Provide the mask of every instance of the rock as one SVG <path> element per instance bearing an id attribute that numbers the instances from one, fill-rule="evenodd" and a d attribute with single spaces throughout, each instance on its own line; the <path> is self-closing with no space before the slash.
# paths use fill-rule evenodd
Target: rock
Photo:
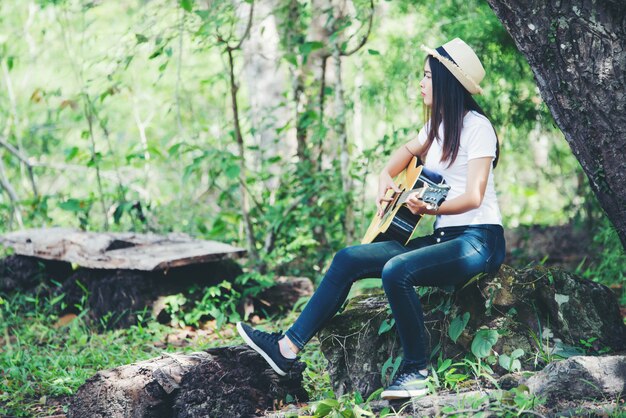
<path id="1" fill-rule="evenodd" d="M 287 376 L 281 377 L 268 368 L 261 356 L 246 346 L 232 346 L 216 348 L 189 354 L 165 354 L 158 358 L 99 372 L 88 380 L 80 387 L 70 403 L 68 418 L 88 417 L 93 418 L 123 418 L 127 417 L 144 418 L 196 418 L 212 416 L 237 417 L 250 417 L 261 411 L 273 407 L 276 402 L 283 401 L 290 395 L 292 399 L 307 401 L 307 393 L 302 387 L 302 371 L 305 365 L 299 362 Z"/>
<path id="2" fill-rule="evenodd" d="M 626 355 L 616 355 L 612 356 L 575 356 L 562 361 L 551 363 L 542 370 L 526 380 L 525 383 L 533 394 L 544 397 L 552 404 L 561 400 L 570 400 L 608 398 L 617 398 L 626 393 Z"/>
<path id="3" fill-rule="evenodd" d="M 581 278 L 558 268 L 535 267 L 517 270 L 504 265 L 496 275 L 480 278 L 453 293 L 448 293 L 436 288 L 430 289 L 421 297 L 425 316 L 425 323 L 433 358 L 440 356 L 458 361 L 471 351 L 471 345 L 478 331 L 482 329 L 496 330 L 499 334 L 490 357 L 486 359 L 497 375 L 508 373 L 498 363 L 494 353 L 510 355 L 515 349 L 523 349 L 524 355 L 520 358 L 522 370 L 540 370 L 559 354 L 564 357 L 583 354 L 581 339 L 589 346 L 585 349 L 590 352 L 619 351 L 626 349 L 626 327 L 623 323 L 614 293 L 608 287 Z M 365 397 L 384 384 L 389 374 L 389 369 L 382 376 L 381 371 L 385 363 L 402 355 L 399 340 L 393 330 L 379 335 L 381 324 L 391 318 L 384 293 L 371 296 L 363 296 L 351 299 L 344 312 L 332 319 L 319 335 L 322 350 L 329 362 L 330 378 L 337 396 L 357 390 Z M 469 321 L 455 343 L 448 335 L 451 322 L 469 312 Z"/>
<path id="4" fill-rule="evenodd" d="M 404 413 L 415 414 L 410 416 L 429 417 L 437 417 L 442 416 L 442 408 L 447 407 L 452 407 L 455 411 L 465 410 L 466 413 L 477 413 L 481 408 L 488 409 L 489 405 L 495 402 L 499 402 L 502 397 L 502 391 L 496 390 L 472 390 L 458 393 L 445 393 L 434 395 L 430 395 L 419 398 L 411 399 Z M 466 409 L 471 406 L 470 411 Z"/>

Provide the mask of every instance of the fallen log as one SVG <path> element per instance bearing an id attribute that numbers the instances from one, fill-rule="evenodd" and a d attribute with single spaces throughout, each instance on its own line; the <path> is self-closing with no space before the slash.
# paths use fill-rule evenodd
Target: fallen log
<path id="1" fill-rule="evenodd" d="M 158 358 L 99 372 L 84 383 L 71 400 L 67 418 L 124 418 L 128 417 L 139 418 L 249 417 L 260 414 L 288 398 L 304 402 L 309 398 L 302 386 L 303 363 L 297 363 L 287 376 L 282 377 L 276 374 L 256 352 L 246 346 L 231 346 L 210 349 L 206 351 L 187 354 L 165 354 Z"/>

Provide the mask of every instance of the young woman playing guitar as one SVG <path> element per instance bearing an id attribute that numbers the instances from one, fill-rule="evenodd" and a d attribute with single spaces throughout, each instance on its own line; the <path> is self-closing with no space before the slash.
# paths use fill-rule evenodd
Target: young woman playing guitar
<path id="1" fill-rule="evenodd" d="M 321 283 L 300 316 L 285 334 L 275 333 L 271 334 L 256 330 L 242 323 L 237 324 L 238 331 L 246 342 L 264 357 L 277 373 L 285 375 L 296 359 L 296 355 L 338 310 L 346 299 L 353 282 L 363 278 L 380 277 L 395 319 L 403 350 L 403 361 L 394 381 L 380 396 L 385 399 L 406 398 L 427 393 L 429 354 L 425 337 L 422 307 L 414 286 L 461 286 L 477 274 L 497 271 L 504 258 L 505 246 L 500 212 L 495 192 L 493 172 L 498 160 L 499 146 L 494 128 L 472 96 L 482 92 L 480 84 L 485 74 L 482 64 L 470 46 L 457 38 L 435 49 L 421 47 L 428 53 L 420 86 L 428 117 L 418 136 L 395 151 L 380 175 L 377 202 L 378 214 L 383 212 L 388 189 L 400 192 L 392 179 L 404 169 L 414 156 L 419 156 L 427 169 L 440 173 L 450 187 L 447 199 L 435 210 L 413 194 L 405 202 L 412 213 L 436 215 L 434 234 L 411 240 L 406 246 L 394 240 L 351 246 L 338 251 Z"/>

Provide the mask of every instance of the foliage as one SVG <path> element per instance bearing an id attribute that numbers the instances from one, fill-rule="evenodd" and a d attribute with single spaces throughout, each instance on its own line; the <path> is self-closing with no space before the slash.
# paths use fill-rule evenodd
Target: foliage
<path id="1" fill-rule="evenodd" d="M 465 328 L 470 318 L 470 313 L 466 312 L 462 316 L 458 316 L 454 318 L 450 324 L 448 331 L 448 334 L 452 341 L 455 343 Z"/>
<path id="2" fill-rule="evenodd" d="M 331 77 L 332 60 L 327 61 L 328 83 L 320 83 L 320 58 L 337 39 L 344 53 L 365 33 L 369 1 L 354 1 L 354 14 L 339 19 L 332 9 L 319 11 L 311 1 L 282 2 L 269 12 L 277 25 L 262 30 L 275 32 L 275 79 L 249 72 L 254 54 L 244 49 L 234 51 L 234 70 L 245 157 L 243 162 L 237 148 L 224 43 L 240 38 L 245 22 L 233 2 L 199 2 L 194 0 L 106 2 L 79 0 L 0 1 L 0 139 L 15 148 L 24 159 L 0 145 L 0 172 L 16 191 L 16 200 L 3 187 L 0 192 L 0 233 L 23 227 L 62 225 L 97 231 L 181 232 L 244 246 L 247 240 L 240 187 L 251 193 L 250 219 L 265 271 L 250 269 L 233 284 L 224 283 L 168 298 L 168 310 L 176 326 L 198 326 L 211 317 L 217 324 L 215 344 L 231 343 L 220 336 L 239 318 L 238 301 L 259 292 L 272 282 L 272 273 L 321 277 L 336 250 L 347 245 L 344 228 L 349 208 L 355 211 L 357 237 L 363 232 L 374 211 L 375 176 L 394 148 L 414 137 L 424 123 L 418 93 L 424 58 L 419 45 L 435 46 L 459 35 L 476 48 L 487 70 L 484 95 L 478 99 L 494 123 L 501 143 L 501 161 L 495 173 L 505 226 L 563 223 L 574 217 L 582 224 L 593 224 L 595 258 L 591 255 L 578 271 L 586 278 L 624 289 L 626 259 L 616 234 L 601 211 L 577 162 L 539 95 L 531 70 L 485 1 L 465 0 L 377 2 L 374 23 L 365 47 L 341 60 L 346 115 L 335 114 L 333 107 L 337 91 Z M 69 394 L 97 370 L 156 356 L 162 349 L 153 345 L 172 330 L 145 318 L 130 329 L 97 334 L 83 323 L 84 310 L 70 325 L 57 327 L 53 307 L 65 303 L 62 299 L 49 300 L 18 295 L 0 299 L 0 325 L 3 348 L 0 354 L 0 414 L 27 415 L 39 397 Z M 435 376 L 438 387 L 455 390 L 473 378 L 486 380 L 494 363 L 514 371 L 522 358 L 533 358 L 536 366 L 577 353 L 603 351 L 590 339 L 581 341 L 581 347 L 548 346 L 549 335 L 533 335 L 537 352 L 520 354 L 518 350 L 495 357 L 491 350 L 498 337 L 494 330 L 481 330 L 473 337 L 472 356 L 457 362 L 439 357 Z M 336 400 L 324 369 L 326 363 L 313 344 L 302 356 L 307 365 L 305 386 L 318 405 L 319 415 L 367 416 L 370 407 L 357 393 Z M 345 116 L 352 190 L 343 190 L 337 126 Z M 501 413 L 514 413 L 503 404 L 525 411 L 537 401 L 519 390 L 501 403 Z M 447 334 L 455 342 L 468 325 L 469 312 L 452 320 Z M 400 358 L 389 358 L 380 376 L 387 382 L 400 365 Z M 278 99 L 271 105 L 259 107 L 257 90 Z M 393 320 L 383 322 L 378 333 L 393 332 Z M 447 314 L 451 307 L 449 299 L 436 308 Z M 311 34 L 325 30 L 329 36 L 321 40 Z M 266 85 L 280 86 L 266 93 Z M 251 1 L 239 2 L 247 9 Z"/>
<path id="3" fill-rule="evenodd" d="M 626 305 L 626 255 L 614 227 L 610 224 L 606 218 L 602 218 L 600 223 L 595 228 L 595 232 L 593 236 L 593 247 L 590 253 L 597 254 L 584 269 L 579 266 L 578 273 L 582 272 L 582 276 L 586 278 L 621 290 L 620 295 L 620 305 Z"/>
<path id="4" fill-rule="evenodd" d="M 188 326 L 199 327 L 201 320 L 216 319 L 216 326 L 219 330 L 227 323 L 235 323 L 241 320 L 248 320 L 246 313 L 243 318 L 239 312 L 240 301 L 248 297 L 254 297 L 274 283 L 273 275 L 263 275 L 256 272 L 242 274 L 235 279 L 234 283 L 224 281 L 216 285 L 200 289 L 193 287 L 189 290 L 190 302 L 182 293 L 164 297 L 165 309 L 171 318 L 172 325 L 181 327 Z"/>
<path id="5" fill-rule="evenodd" d="M 515 349 L 510 355 L 506 354 L 501 354 L 498 360 L 501 367 L 508 371 L 512 372 L 521 370 L 521 363 L 519 359 L 524 355 L 524 351 L 521 349 Z"/>
<path id="6" fill-rule="evenodd" d="M 87 379 L 98 371 L 159 356 L 164 351 L 194 351 L 210 346 L 205 343 L 188 347 L 168 346 L 164 348 L 154 343 L 165 340 L 171 329 L 154 321 L 145 323 L 141 321 L 127 329 L 98 333 L 85 324 L 83 319 L 87 311 L 83 309 L 77 317 L 67 325 L 58 325 L 57 305 L 63 303 L 61 298 L 50 299 L 17 294 L 10 297 L 0 297 L 0 329 L 4 330 L 0 337 L 2 349 L 0 353 L 0 415 L 23 416 L 32 416 L 32 407 L 46 408 L 38 401 L 41 396 L 54 397 L 73 394 Z M 216 339 L 211 345 L 220 345 L 225 342 Z"/>

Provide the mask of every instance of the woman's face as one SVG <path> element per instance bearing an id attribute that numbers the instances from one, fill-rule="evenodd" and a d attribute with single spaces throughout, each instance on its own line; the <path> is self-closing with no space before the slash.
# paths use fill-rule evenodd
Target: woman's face
<path id="1" fill-rule="evenodd" d="M 424 77 L 420 82 L 421 94 L 423 98 L 425 105 L 429 107 L 432 106 L 433 99 L 432 94 L 432 78 L 431 69 L 429 63 L 429 59 L 426 60 L 424 67 Z"/>

